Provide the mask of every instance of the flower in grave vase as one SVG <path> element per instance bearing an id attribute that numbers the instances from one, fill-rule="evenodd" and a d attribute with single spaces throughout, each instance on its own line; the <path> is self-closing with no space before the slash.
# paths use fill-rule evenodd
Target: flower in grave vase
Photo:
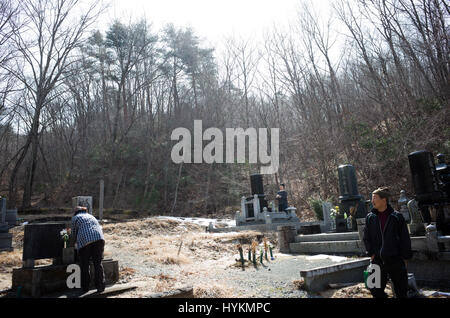
<path id="1" fill-rule="evenodd" d="M 67 248 L 67 243 L 70 237 L 71 231 L 71 229 L 69 228 L 65 228 L 67 229 L 63 229 L 60 233 L 61 237 L 64 242 L 64 248 Z"/>

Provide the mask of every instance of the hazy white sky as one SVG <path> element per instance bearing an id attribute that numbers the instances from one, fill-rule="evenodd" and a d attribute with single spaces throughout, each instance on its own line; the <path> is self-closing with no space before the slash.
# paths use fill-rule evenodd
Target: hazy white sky
<path id="1" fill-rule="evenodd" d="M 299 5 L 300 0 L 111 0 L 111 7 L 103 17 L 100 28 L 104 29 L 104 25 L 117 18 L 125 22 L 144 16 L 158 29 L 163 25 L 170 22 L 178 26 L 191 26 L 199 36 L 205 38 L 209 44 L 215 46 L 226 36 L 234 35 L 246 38 L 255 36 L 259 37 L 266 30 L 270 28 L 273 24 L 282 25 L 295 18 Z M 314 0 L 315 5 L 324 10 L 329 6 L 329 0 Z"/>

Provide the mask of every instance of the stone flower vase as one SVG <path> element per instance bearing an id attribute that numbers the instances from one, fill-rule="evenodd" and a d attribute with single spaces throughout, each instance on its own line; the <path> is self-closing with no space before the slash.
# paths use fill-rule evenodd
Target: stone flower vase
<path id="1" fill-rule="evenodd" d="M 74 247 L 64 247 L 62 251 L 62 258 L 63 264 L 67 265 L 69 264 L 73 264 L 75 259 L 75 252 Z"/>

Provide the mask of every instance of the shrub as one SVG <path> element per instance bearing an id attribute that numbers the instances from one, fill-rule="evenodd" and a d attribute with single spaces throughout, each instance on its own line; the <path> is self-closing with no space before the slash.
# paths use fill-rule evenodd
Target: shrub
<path id="1" fill-rule="evenodd" d="M 323 219 L 322 200 L 320 199 L 314 198 L 310 198 L 308 201 L 311 208 L 314 212 L 317 218 L 318 219 L 322 221 Z"/>

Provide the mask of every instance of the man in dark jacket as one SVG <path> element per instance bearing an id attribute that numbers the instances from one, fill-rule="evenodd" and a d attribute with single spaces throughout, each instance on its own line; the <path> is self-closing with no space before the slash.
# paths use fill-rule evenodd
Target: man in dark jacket
<path id="1" fill-rule="evenodd" d="M 381 272 L 381 284 L 380 288 L 369 289 L 374 298 L 386 298 L 387 294 L 384 291 L 387 281 L 387 274 L 391 279 L 393 284 L 395 294 L 397 298 L 407 298 L 408 280 L 406 266 L 406 260 L 412 257 L 411 242 L 405 219 L 399 212 L 393 210 L 389 203 L 389 189 L 385 187 L 375 190 L 372 194 L 372 203 L 374 208 L 366 217 L 366 223 L 363 240 L 366 248 L 367 253 L 371 258 L 371 262 L 380 266 Z"/>
<path id="2" fill-rule="evenodd" d="M 280 212 L 284 211 L 288 208 L 287 193 L 285 190 L 285 184 L 281 183 L 279 187 L 280 191 L 277 192 L 277 196 L 276 197 L 279 203 L 279 210 Z"/>

